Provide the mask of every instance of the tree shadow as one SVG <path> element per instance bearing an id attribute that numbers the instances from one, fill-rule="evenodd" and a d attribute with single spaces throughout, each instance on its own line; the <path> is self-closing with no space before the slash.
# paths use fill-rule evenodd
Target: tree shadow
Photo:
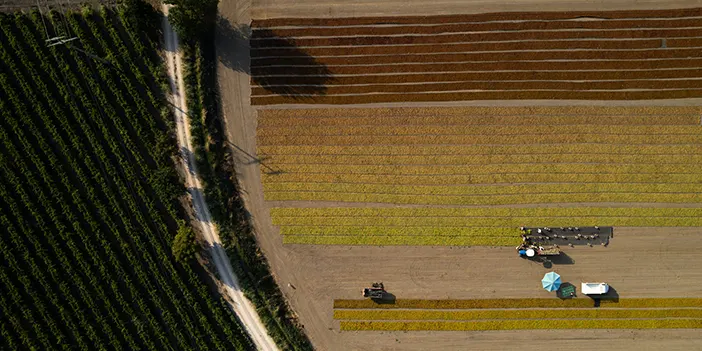
<path id="1" fill-rule="evenodd" d="M 223 17 L 219 16 L 217 20 L 216 28 L 217 52 L 218 59 L 227 67 L 234 70 L 248 74 L 251 74 L 250 67 L 249 42 L 251 34 L 251 28 L 247 25 L 240 25 L 234 26 L 230 21 Z"/>
<path id="2" fill-rule="evenodd" d="M 252 33 L 251 50 L 274 48 L 278 51 L 285 51 L 285 56 L 271 56 L 257 57 L 252 54 L 251 69 L 251 76 L 254 83 L 262 88 L 268 93 L 292 97 L 298 99 L 303 99 L 318 95 L 324 95 L 327 90 L 326 84 L 333 79 L 331 72 L 326 66 L 296 46 L 294 39 L 276 36 L 275 32 L 268 29 L 257 29 Z"/>

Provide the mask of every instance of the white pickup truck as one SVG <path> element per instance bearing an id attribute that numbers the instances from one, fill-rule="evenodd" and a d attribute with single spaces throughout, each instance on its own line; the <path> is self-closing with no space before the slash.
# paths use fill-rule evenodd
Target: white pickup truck
<path id="1" fill-rule="evenodd" d="M 581 283 L 581 291 L 583 294 L 590 295 L 605 294 L 608 292 L 609 288 L 608 284 L 603 282 L 591 283 L 587 283 L 583 282 L 585 283 Z"/>

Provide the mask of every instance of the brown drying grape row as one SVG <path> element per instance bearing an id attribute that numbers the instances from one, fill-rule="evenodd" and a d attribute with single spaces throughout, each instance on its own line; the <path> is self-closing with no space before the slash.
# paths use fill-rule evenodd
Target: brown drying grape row
<path id="1" fill-rule="evenodd" d="M 642 91 L 600 91 L 596 92 L 586 91 L 518 91 L 496 92 L 464 92 L 442 93 L 406 94 L 351 95 L 347 96 L 307 96 L 303 97 L 293 96 L 279 96 L 252 97 L 252 105 L 295 104 L 307 103 L 322 104 L 355 104 L 393 102 L 428 101 L 454 101 L 477 100 L 515 100 L 519 99 L 538 100 L 644 100 L 702 98 L 702 89 L 690 90 Z"/>
<path id="2" fill-rule="evenodd" d="M 415 74 L 395 74 L 373 75 L 341 76 L 331 76 L 319 78 L 327 87 L 338 85 L 369 84 L 391 84 L 437 82 L 454 82 L 483 80 L 484 81 L 498 81 L 509 80 L 516 81 L 523 80 L 550 81 L 568 80 L 595 81 L 604 79 L 609 80 L 624 80 L 697 78 L 702 77 L 702 69 L 693 68 L 690 69 L 656 70 L 648 71 L 636 70 L 596 71 L 560 71 L 478 72 L 446 72 Z M 304 83 L 306 77 L 292 76 L 280 76 L 275 78 L 274 82 L 266 82 L 270 85 L 276 84 L 284 86 Z M 252 86 L 260 86 L 254 77 L 251 81 Z"/>
<path id="3" fill-rule="evenodd" d="M 457 63 L 432 63 L 397 65 L 328 66 L 301 66 L 289 67 L 285 66 L 267 67 L 252 67 L 251 71 L 255 78 L 259 76 L 316 76 L 320 75 L 330 77 L 322 79 L 330 85 L 334 75 L 342 74 L 347 75 L 381 74 L 405 72 L 410 73 L 437 72 L 452 72 L 481 71 L 485 72 L 502 71 L 545 71 L 564 70 L 573 71 L 594 70 L 653 70 L 671 68 L 697 68 L 702 67 L 702 57 L 691 58 L 659 60 L 635 60 L 613 61 L 603 60 L 579 61 L 565 61 L 549 62 L 537 61 L 533 62 L 509 61 Z M 608 79 L 611 72 L 601 71 L 599 79 Z"/>
<path id="4" fill-rule="evenodd" d="M 579 91 L 600 90 L 647 89 L 691 89 L 702 88 L 702 80 L 639 80 L 637 81 L 614 81 L 580 82 L 525 81 L 515 82 L 503 82 L 499 81 L 487 82 L 468 82 L 446 83 L 403 85 L 373 85 L 351 86 L 328 86 L 325 91 L 325 95 L 380 93 L 409 93 L 428 92 L 474 90 L 492 91 L 541 90 Z M 271 94 L 266 88 L 252 87 L 251 96 L 262 96 Z"/>
<path id="5" fill-rule="evenodd" d="M 311 47 L 307 48 L 285 47 L 270 48 L 260 47 L 251 49 L 252 64 L 257 65 L 256 60 L 265 57 L 310 57 L 359 55 L 363 56 L 376 55 L 412 54 L 431 53 L 444 53 L 494 51 L 548 50 L 616 50 L 639 49 L 661 49 L 662 40 L 658 39 L 638 39 L 636 40 L 582 40 L 550 41 L 526 40 L 522 41 L 474 43 L 447 43 L 439 46 L 433 45 L 378 46 L 334 47 Z M 702 38 L 679 38 L 666 40 L 666 47 L 671 48 L 698 47 L 702 46 Z"/>
<path id="6" fill-rule="evenodd" d="M 446 107 L 389 107 L 359 108 L 351 109 L 335 107 L 331 108 L 291 109 L 266 109 L 258 111 L 259 119 L 271 117 L 279 118 L 344 117 L 398 117 L 402 116 L 419 117 L 451 116 L 460 117 L 468 116 L 472 118 L 494 118 L 507 116 L 516 118 L 547 117 L 579 118 L 583 116 L 602 117 L 650 118 L 656 120 L 660 117 L 668 119 L 672 116 L 685 116 L 698 119 L 702 111 L 702 107 L 694 106 L 599 106 L 589 105 L 575 106 L 570 106 L 468 106 Z M 493 124 L 503 124 L 501 120 Z"/>
<path id="7" fill-rule="evenodd" d="M 465 52 L 492 51 L 550 50 L 578 49 L 595 50 L 657 49 L 661 47 L 661 39 L 641 39 L 639 40 L 587 40 L 565 41 L 528 41 L 444 44 L 440 46 L 426 45 L 388 46 L 329 47 L 323 47 L 297 48 L 293 47 L 271 48 L 260 47 L 251 49 L 252 65 L 257 65 L 257 60 L 264 57 L 293 57 L 298 56 L 307 57 L 357 55 L 367 56 L 372 55 L 393 55 L 398 53 L 409 54 L 432 53 Z M 702 46 L 702 38 L 682 38 L 680 39 L 671 39 L 666 41 L 667 47 L 695 47 Z"/>
<path id="8" fill-rule="evenodd" d="M 336 65 L 353 65 L 399 63 L 433 63 L 479 61 L 518 61 L 551 60 L 635 60 L 696 57 L 700 55 L 700 48 L 685 48 L 683 49 L 672 49 L 662 50 L 658 49 L 629 51 L 618 50 L 600 51 L 522 51 L 475 53 L 470 52 L 449 54 L 399 55 L 377 56 L 327 57 L 315 57 L 315 64 L 331 66 Z M 284 60 L 280 58 L 260 59 L 252 62 L 252 67 L 258 67 L 283 64 L 286 66 L 309 65 L 309 58 L 303 57 L 291 57 Z"/>
<path id="9" fill-rule="evenodd" d="M 251 48 L 270 47 L 276 47 L 281 45 L 302 47 L 325 46 L 379 45 L 421 44 L 432 44 L 466 42 L 497 41 L 528 40 L 576 39 L 613 38 L 623 39 L 640 38 L 697 37 L 702 36 L 702 27 L 697 27 L 685 29 L 653 29 L 569 31 L 497 32 L 435 35 L 382 36 L 378 37 L 336 37 L 314 38 L 265 38 L 250 41 Z"/>
<path id="10" fill-rule="evenodd" d="M 459 32 L 514 30 L 550 30 L 573 29 L 632 29 L 655 28 L 673 28 L 696 27 L 702 25 L 702 18 L 682 18 L 678 19 L 621 20 L 575 21 L 544 21 L 522 22 L 491 22 L 440 24 L 428 26 L 415 26 L 411 29 L 413 34 L 439 34 Z M 271 29 L 255 29 L 252 34 L 252 39 L 272 37 L 296 37 L 319 36 L 360 36 L 367 35 L 372 36 L 406 34 L 408 26 L 366 26 L 364 27 L 344 27 L 340 28 L 328 27 L 316 28 L 312 27 Z"/>
<path id="11" fill-rule="evenodd" d="M 647 116 L 547 116 L 503 116 L 497 115 L 493 117 L 487 116 L 417 116 L 407 115 L 403 116 L 351 117 L 278 117 L 268 116 L 264 113 L 259 112 L 258 129 L 271 128 L 281 128 L 331 126 L 337 127 L 356 126 L 409 126 L 432 125 L 458 126 L 495 125 L 511 126 L 516 129 L 522 126 L 551 125 L 549 126 L 588 125 L 610 126 L 619 125 L 635 126 L 648 125 L 693 125 L 697 126 L 701 123 L 698 115 Z"/>
<path id="12" fill-rule="evenodd" d="M 575 19 L 587 17 L 615 19 L 638 18 L 659 18 L 696 17 L 702 15 L 702 8 L 684 8 L 682 9 L 650 10 L 589 11 L 564 11 L 542 12 L 504 12 L 477 14 L 451 15 L 426 16 L 368 17 L 322 18 L 278 18 L 254 20 L 251 26 L 257 28 L 284 26 L 340 26 L 386 24 L 427 24 L 510 20 L 552 20 Z"/>

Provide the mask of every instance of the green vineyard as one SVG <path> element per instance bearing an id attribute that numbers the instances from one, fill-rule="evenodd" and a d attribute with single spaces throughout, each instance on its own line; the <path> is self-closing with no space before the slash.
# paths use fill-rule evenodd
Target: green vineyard
<path id="1" fill-rule="evenodd" d="M 177 261 L 170 250 L 178 228 L 187 225 L 179 197 L 185 194 L 173 164 L 177 154 L 172 117 L 161 87 L 166 86 L 157 39 L 134 14 L 138 9 L 121 7 L 62 14 L 53 11 L 43 18 L 38 12 L 0 15 L 0 157 L 0 275 L 0 332 L 3 348 L 43 350 L 245 350 L 252 346 L 226 302 L 207 287 L 203 270 L 193 258 Z M 46 46 L 47 36 L 78 37 L 64 45 Z M 160 21 L 158 14 L 139 13 L 153 23 Z"/>

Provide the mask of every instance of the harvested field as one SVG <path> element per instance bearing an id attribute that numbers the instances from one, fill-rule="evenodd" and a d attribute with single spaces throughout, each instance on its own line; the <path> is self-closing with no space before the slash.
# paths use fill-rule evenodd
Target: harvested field
<path id="1" fill-rule="evenodd" d="M 412 17 L 321 19 L 275 19 L 254 21 L 251 43 L 252 105 L 273 105 L 297 103 L 333 104 L 349 104 L 417 101 L 506 100 L 529 99 L 612 100 L 682 99 L 702 97 L 702 81 L 697 79 L 702 65 L 702 20 L 700 9 L 654 11 L 600 12 L 586 21 L 580 19 L 596 13 L 570 12 L 514 13 Z"/>
<path id="2" fill-rule="evenodd" d="M 519 330 L 542 329 L 554 330 L 561 329 L 643 329 L 702 328 L 702 319 L 629 319 L 622 320 L 616 319 L 612 320 L 602 319 L 568 320 L 557 319 L 553 320 L 539 319 L 526 324 L 521 320 L 478 321 L 464 322 L 439 321 L 425 322 L 387 322 L 383 321 L 357 322 L 341 321 L 341 331 L 474 331 L 499 330 Z"/>
<path id="3" fill-rule="evenodd" d="M 287 201 L 425 206 L 560 205 L 564 208 L 543 207 L 523 209 L 509 208 L 389 208 L 367 209 L 352 207 L 317 209 L 273 209 L 271 213 L 274 225 L 280 225 L 285 243 L 367 245 L 512 245 L 520 242 L 513 229 L 526 224 L 537 226 L 702 226 L 699 208 L 669 208 L 665 207 L 698 206 L 702 201 L 699 185 L 701 178 L 702 129 L 698 107 L 645 108 L 589 107 L 476 107 L 423 109 L 415 108 L 261 110 L 258 131 L 258 151 L 268 170 L 262 174 L 265 198 L 284 206 Z M 572 208 L 569 204 L 581 202 L 630 205 L 626 207 Z M 636 208 L 644 203 L 654 207 Z"/>

